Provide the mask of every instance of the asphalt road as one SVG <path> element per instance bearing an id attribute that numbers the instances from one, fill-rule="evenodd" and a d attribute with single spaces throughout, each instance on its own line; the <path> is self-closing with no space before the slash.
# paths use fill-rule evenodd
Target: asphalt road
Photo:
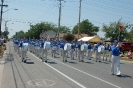
<path id="1" fill-rule="evenodd" d="M 21 61 L 21 57 L 14 51 L 12 42 L 10 42 L 6 45 L 8 45 L 8 49 L 6 55 L 7 56 L 5 60 L 4 72 L 3 74 L 1 86 L 0 88 L 133 88 L 133 63 L 127 62 L 121 62 L 121 66 L 122 76 L 120 77 L 114 76 L 116 75 L 110 75 L 110 62 L 103 61 L 101 62 L 95 62 L 95 59 L 89 60 L 85 59 L 84 61 L 86 62 L 79 62 L 77 58 L 74 59 L 76 60 L 70 60 L 72 59 L 68 58 L 68 62 L 62 62 L 62 58 L 60 55 L 56 55 L 56 57 L 55 58 L 51 57 L 51 53 L 49 51 L 48 60 L 49 58 L 48 63 L 42 62 L 41 59 L 40 59 L 33 54 L 29 52 L 27 54 L 28 59 L 29 59 L 26 64 Z"/>

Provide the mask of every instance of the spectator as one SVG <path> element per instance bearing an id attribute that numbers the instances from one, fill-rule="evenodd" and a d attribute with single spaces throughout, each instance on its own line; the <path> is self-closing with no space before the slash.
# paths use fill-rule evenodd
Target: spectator
<path id="1" fill-rule="evenodd" d="M 132 51 L 130 49 L 126 55 L 128 58 L 128 59 L 132 59 L 133 55 Z"/>

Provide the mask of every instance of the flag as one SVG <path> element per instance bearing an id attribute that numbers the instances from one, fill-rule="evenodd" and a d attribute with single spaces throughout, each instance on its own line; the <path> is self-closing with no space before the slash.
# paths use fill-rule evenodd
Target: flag
<path id="1" fill-rule="evenodd" d="M 121 30 L 125 27 L 122 25 L 119 26 L 120 30 Z"/>

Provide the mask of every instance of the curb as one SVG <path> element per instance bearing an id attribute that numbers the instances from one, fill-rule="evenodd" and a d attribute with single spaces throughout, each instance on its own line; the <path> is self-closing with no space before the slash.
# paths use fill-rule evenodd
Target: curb
<path id="1" fill-rule="evenodd" d="M 4 54 L 2 58 L 1 57 L 0 66 L 0 88 L 1 88 L 2 79 L 4 70 L 5 58 L 7 57 L 5 55 L 6 51 L 4 51 Z"/>

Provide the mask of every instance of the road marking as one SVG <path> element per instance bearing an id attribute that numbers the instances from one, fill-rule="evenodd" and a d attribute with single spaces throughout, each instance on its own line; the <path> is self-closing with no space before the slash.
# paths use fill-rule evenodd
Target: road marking
<path id="1" fill-rule="evenodd" d="M 78 71 L 92 77 L 101 81 L 108 84 L 113 86 L 117 88 L 122 88 L 114 84 L 109 82 L 97 77 L 85 72 L 73 67 L 69 65 L 65 64 L 64 63 L 54 59 L 52 59 L 54 58 L 47 56 L 53 60 L 58 62 L 69 67 Z"/>
<path id="2" fill-rule="evenodd" d="M 86 88 L 86 87 L 76 81 L 63 73 L 53 67 L 48 64 L 44 62 L 42 63 L 44 63 L 48 66 L 62 75 L 76 84 L 82 88 Z M 39 60 L 42 61 L 42 60 L 37 57 L 33 54 L 29 52 L 29 53 Z"/>
<path id="3" fill-rule="evenodd" d="M 34 79 L 36 80 L 31 80 L 26 83 L 29 85 L 39 87 L 47 87 L 54 86 L 56 84 L 55 81 L 47 79 Z"/>

